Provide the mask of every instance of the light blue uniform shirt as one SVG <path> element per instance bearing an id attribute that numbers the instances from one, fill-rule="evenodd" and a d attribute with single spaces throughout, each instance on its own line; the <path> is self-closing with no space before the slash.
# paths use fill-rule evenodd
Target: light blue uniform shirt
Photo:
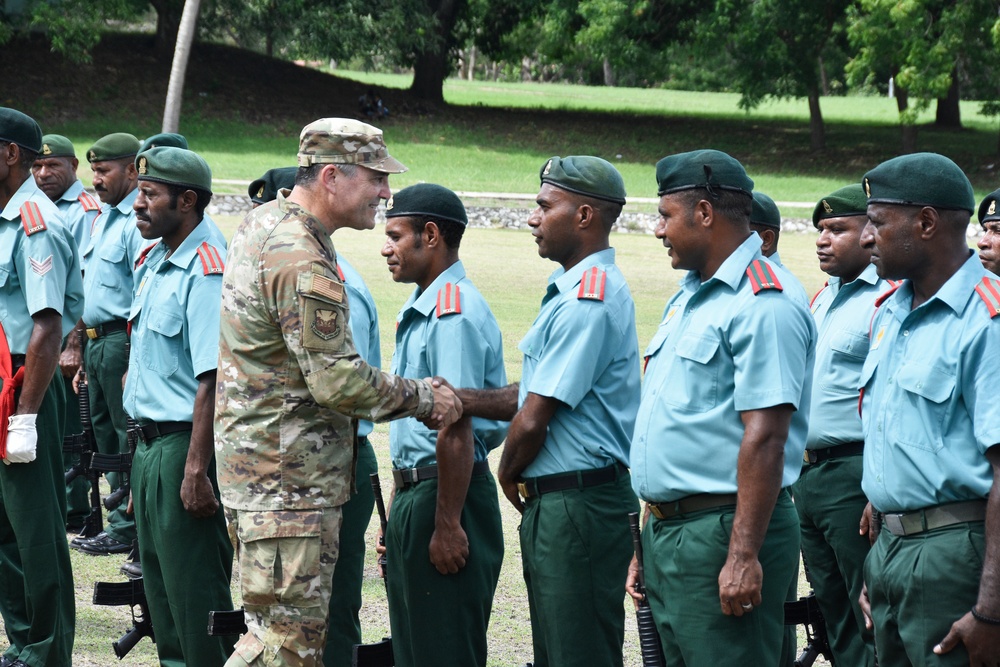
<path id="1" fill-rule="evenodd" d="M 71 232 L 76 242 L 77 247 L 81 253 L 89 244 L 92 228 L 95 220 L 100 213 L 100 208 L 86 210 L 80 197 L 84 192 L 84 185 L 76 179 L 58 199 L 54 202 L 60 211 L 65 225 Z M 96 197 L 92 197 L 96 204 Z"/>
<path id="2" fill-rule="evenodd" d="M 766 258 L 771 264 L 776 266 L 776 273 L 785 293 L 794 299 L 803 306 L 808 308 L 810 300 L 807 292 L 801 282 L 781 261 L 779 253 L 776 250 L 771 256 Z"/>
<path id="3" fill-rule="evenodd" d="M 664 317 L 645 354 L 648 360 L 631 453 L 633 489 L 640 498 L 663 503 L 698 493 L 736 493 L 737 460 L 745 429 L 739 413 L 789 404 L 795 408 L 785 446 L 782 488 L 791 485 L 799 476 L 806 439 L 816 334 L 809 311 L 780 290 L 766 289 L 754 294 L 746 270 L 754 259 L 767 262 L 760 253 L 761 238 L 753 234 L 725 260 L 713 277 L 702 283 L 697 272 L 692 271 L 681 281 L 680 290 L 667 304 Z"/>
<path id="4" fill-rule="evenodd" d="M 355 347 L 361 357 L 373 368 L 381 368 L 381 356 L 379 326 L 376 306 L 373 298 L 361 276 L 347 261 L 343 256 L 337 253 L 337 265 L 348 294 L 349 316 L 349 323 Z M 373 429 L 373 423 L 366 420 L 359 420 L 358 429 L 358 437 L 367 437 Z"/>
<path id="5" fill-rule="evenodd" d="M 974 252 L 932 298 L 911 311 L 913 292 L 910 281 L 906 281 L 880 306 L 873 323 L 871 344 L 860 382 L 863 388 L 862 415 L 865 446 L 862 488 L 875 508 L 888 512 L 907 511 L 945 503 L 986 497 L 992 485 L 992 469 L 983 453 L 1000 442 L 1000 401 L 997 396 L 1000 361 L 1000 316 L 991 319 L 986 305 L 975 290 L 985 277 L 998 278 L 984 268 Z"/>
<path id="6" fill-rule="evenodd" d="M 634 424 L 640 389 L 640 374 L 634 303 L 624 277 L 615 264 L 615 250 L 611 248 L 590 255 L 567 271 L 558 268 L 550 277 L 539 314 L 519 346 L 523 356 L 522 378 L 519 389 L 519 405 L 523 406 L 528 392 L 561 401 L 550 422 L 544 444 L 535 459 L 522 473 L 525 478 L 565 472 L 601 468 L 617 463 L 628 465 L 630 437 Z M 594 267 L 604 272 L 603 300 L 578 297 L 583 274 Z"/>
<path id="7" fill-rule="evenodd" d="M 392 360 L 392 373 L 413 380 L 439 375 L 456 387 L 481 388 L 500 388 L 507 384 L 503 361 L 502 338 L 497 322 L 485 300 L 467 277 L 462 262 L 456 262 L 443 272 L 422 292 L 417 287 L 397 316 L 396 345 Z M 431 430 L 412 417 L 390 422 L 390 454 L 395 470 L 430 465 L 436 462 L 436 431 Z M 475 461 L 484 461 L 489 452 L 500 444 L 506 436 L 508 422 L 473 418 L 474 452 Z M 454 307 L 454 286 L 459 288 L 460 313 L 446 314 L 448 304 Z M 450 302 L 447 295 L 450 284 Z"/>
<path id="8" fill-rule="evenodd" d="M 66 336 L 74 327 L 83 309 L 83 291 L 79 259 L 72 236 L 64 226 L 57 208 L 29 177 L 17 190 L 0 213 L 0 318 L 11 354 L 26 354 L 34 323 L 31 316 L 50 308 L 62 315 L 62 337 Z M 28 235 L 23 228 L 20 210 L 28 201 L 37 205 L 47 229 Z"/>
<path id="9" fill-rule="evenodd" d="M 161 241 L 150 251 L 136 272 L 137 287 L 129 318 L 132 322 L 131 351 L 123 401 L 126 412 L 138 421 L 193 421 L 193 410 L 198 383 L 197 376 L 217 368 L 222 278 L 221 270 L 226 251 L 224 247 L 213 243 L 211 227 L 200 223 L 168 258 L 168 248 Z"/>
<path id="10" fill-rule="evenodd" d="M 831 277 L 826 286 L 814 297 L 811 308 L 818 330 L 817 347 L 808 435 L 806 449 L 821 449 L 863 440 L 861 419 L 858 413 L 859 381 L 869 346 L 869 333 L 877 297 L 890 289 L 890 282 L 879 279 L 874 265 L 870 263 L 855 280 L 845 285 L 839 277 Z"/>
<path id="11" fill-rule="evenodd" d="M 139 192 L 135 188 L 116 206 L 104 206 L 95 224 L 90 243 L 83 252 L 85 304 L 83 320 L 88 327 L 114 320 L 126 320 L 129 316 L 134 287 L 133 268 L 142 250 L 154 242 L 143 239 L 136 226 L 135 215 L 132 206 Z"/>

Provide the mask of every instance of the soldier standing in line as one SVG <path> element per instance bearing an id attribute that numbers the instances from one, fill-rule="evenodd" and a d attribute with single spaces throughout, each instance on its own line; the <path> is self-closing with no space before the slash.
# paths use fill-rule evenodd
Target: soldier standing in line
<path id="1" fill-rule="evenodd" d="M 66 504 L 62 447 L 65 389 L 62 379 L 55 376 L 62 340 L 73 328 L 82 311 L 83 290 L 78 255 L 71 235 L 62 225 L 57 208 L 36 185 L 30 170 L 42 146 L 40 129 L 35 121 L 17 110 L 0 107 L 0 382 L 0 457 L 5 465 L 0 466 L 0 607 L 10 647 L 0 659 L 1 667 L 70 667 L 75 633 L 75 607 L 72 571 L 64 531 Z"/>
<path id="2" fill-rule="evenodd" d="M 977 244 L 979 251 L 979 258 L 985 268 L 995 274 L 1000 275 L 1000 211 L 997 203 L 1000 198 L 1000 190 L 996 190 L 986 197 L 980 205 L 978 211 L 978 218 L 984 232 Z"/>
<path id="3" fill-rule="evenodd" d="M 806 307 L 809 302 L 808 294 L 799 279 L 786 268 L 781 261 L 778 251 L 778 245 L 781 228 L 781 218 L 779 209 L 771 197 L 759 191 L 754 191 L 752 195 L 753 199 L 750 221 L 750 229 L 758 234 L 762 240 L 761 254 L 772 263 L 785 292 Z"/>
<path id="4" fill-rule="evenodd" d="M 660 327 L 646 350 L 647 367 L 631 450 L 634 489 L 647 503 L 647 522 L 643 537 L 647 592 L 668 665 L 777 665 L 784 635 L 784 602 L 799 561 L 799 526 L 788 488 L 798 477 L 805 441 L 816 330 L 807 309 L 785 294 L 771 264 L 761 255 L 761 238 L 749 230 L 753 183 L 739 162 L 720 151 L 702 150 L 665 157 L 656 165 L 660 221 L 654 233 L 669 250 L 673 268 L 689 270 L 677 294 L 668 301 Z M 625 589 L 633 596 L 638 567 L 633 559 Z"/>
<path id="5" fill-rule="evenodd" d="M 406 169 L 388 154 L 380 130 L 359 121 L 329 118 L 306 125 L 300 136 L 296 183 L 290 194 L 250 212 L 233 237 L 224 277 L 215 430 L 220 486 L 230 528 L 236 539 L 248 632 L 240 639 L 227 665 L 319 665 L 326 641 L 332 575 L 337 558 L 342 506 L 355 488 L 356 428 L 351 417 L 378 420 L 416 416 L 435 428 L 444 428 L 461 417 L 462 406 L 450 389 L 381 373 L 358 356 L 348 324 L 348 307 L 330 235 L 339 228 L 371 229 L 380 200 L 389 198 L 388 175 Z"/>

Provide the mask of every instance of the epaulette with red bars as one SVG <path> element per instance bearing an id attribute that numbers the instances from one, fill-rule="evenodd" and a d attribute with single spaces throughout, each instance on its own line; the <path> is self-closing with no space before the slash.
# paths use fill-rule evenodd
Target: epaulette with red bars
<path id="1" fill-rule="evenodd" d="M 605 297 L 606 272 L 595 266 L 585 271 L 582 276 L 577 296 L 578 299 L 586 299 L 599 301 L 603 301 Z"/>
<path id="2" fill-rule="evenodd" d="M 902 281 L 888 281 L 891 286 L 888 290 L 877 297 L 874 303 L 875 307 L 878 308 L 902 285 Z"/>
<path id="3" fill-rule="evenodd" d="M 100 205 L 97 200 L 84 190 L 79 196 L 78 199 L 84 211 L 88 212 L 93 211 L 100 211 Z"/>
<path id="4" fill-rule="evenodd" d="M 994 318 L 1000 315 L 1000 280 L 994 279 L 984 276 L 981 283 L 974 289 L 986 305 L 991 318 Z"/>
<path id="5" fill-rule="evenodd" d="M 133 270 L 137 269 L 145 262 L 147 258 L 149 253 L 158 245 L 159 241 L 157 241 L 143 249 L 140 253 L 134 264 Z"/>
<path id="6" fill-rule="evenodd" d="M 461 313 L 461 298 L 459 284 L 453 284 L 449 282 L 443 287 L 439 291 L 437 295 L 436 310 L 436 316 L 439 318 L 448 315 Z"/>
<path id="7" fill-rule="evenodd" d="M 20 208 L 19 211 L 22 223 L 25 233 L 29 236 L 35 233 L 46 230 L 47 228 L 40 209 L 36 203 L 27 200 Z"/>
<path id="8" fill-rule="evenodd" d="M 818 297 L 829 285 L 829 281 L 826 281 L 823 286 L 812 298 L 809 303 L 810 310 Z"/>
<path id="9" fill-rule="evenodd" d="M 784 291 L 772 267 L 766 262 L 758 259 L 751 262 L 746 271 L 746 275 L 749 277 L 751 286 L 754 294 L 756 295 L 765 290 L 773 290 Z"/>
<path id="10" fill-rule="evenodd" d="M 198 248 L 197 252 L 202 262 L 204 275 L 221 274 L 224 272 L 224 262 L 218 250 L 204 241 Z"/>

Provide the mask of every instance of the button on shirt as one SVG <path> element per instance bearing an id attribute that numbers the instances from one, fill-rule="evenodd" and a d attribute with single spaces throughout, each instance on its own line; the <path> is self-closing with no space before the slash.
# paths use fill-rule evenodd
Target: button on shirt
<path id="1" fill-rule="evenodd" d="M 753 260 L 762 260 L 759 237 L 753 234 L 725 260 L 713 277 L 702 283 L 697 272 L 692 271 L 682 280 L 679 292 L 668 302 L 662 322 L 645 353 L 648 360 L 631 453 L 633 487 L 639 497 L 656 502 L 672 501 L 695 493 L 736 493 L 737 460 L 745 429 L 739 413 L 789 404 L 795 407 L 785 447 L 782 488 L 798 479 L 806 437 L 816 332 L 808 311 L 780 290 L 763 290 L 755 296 L 745 271 Z"/>
<path id="2" fill-rule="evenodd" d="M 615 264 L 615 250 L 610 248 L 589 256 L 567 271 L 560 268 L 551 275 L 539 314 L 519 346 L 524 358 L 519 392 L 519 405 L 523 405 L 529 392 L 561 401 L 550 422 L 544 445 L 535 459 L 523 472 L 525 478 L 565 472 L 606 467 L 617 462 L 628 465 L 630 440 L 639 398 L 640 374 L 634 303 L 624 277 Z M 581 277 L 593 266 L 605 272 L 604 299 L 577 298 Z"/>
<path id="3" fill-rule="evenodd" d="M 65 225 L 73 235 L 80 253 L 84 251 L 89 244 L 92 228 L 96 219 L 100 213 L 100 209 L 85 210 L 79 198 L 84 191 L 84 185 L 76 179 L 58 199 L 54 202 L 60 211 Z"/>
<path id="4" fill-rule="evenodd" d="M 124 408 L 134 419 L 148 421 L 193 421 L 193 410 L 198 384 L 197 376 L 215 369 L 217 365 L 222 277 L 221 273 L 206 273 L 198 248 L 208 241 L 207 255 L 224 261 L 226 249 L 213 244 L 211 229 L 202 220 L 169 257 L 167 246 L 160 241 L 148 254 L 136 273 L 137 287 L 130 314 L 132 325 L 129 366 L 124 393 Z"/>
<path id="5" fill-rule="evenodd" d="M 349 323 L 355 347 L 359 355 L 373 368 L 381 368 L 381 356 L 379 326 L 376 306 L 373 298 L 360 274 L 348 262 L 341 254 L 337 256 L 337 266 L 347 292 L 350 311 Z M 373 422 L 366 420 L 358 420 L 358 437 L 367 437 L 373 429 Z"/>
<path id="6" fill-rule="evenodd" d="M 83 318 L 85 325 L 92 326 L 114 320 L 124 320 L 129 317 L 133 290 L 133 268 L 142 250 L 154 241 L 143 239 L 136 226 L 135 215 L 132 206 L 139 192 L 135 188 L 116 206 L 105 205 L 95 223 L 90 243 L 83 252 L 84 272 L 84 289 L 86 296 Z"/>
<path id="7" fill-rule="evenodd" d="M 419 379 L 439 375 L 456 387 L 483 388 L 500 388 L 507 384 L 503 361 L 502 338 L 497 322 L 486 301 L 467 277 L 462 262 L 456 262 L 438 276 L 423 292 L 418 288 L 413 292 L 397 316 L 396 345 L 392 360 L 392 372 L 406 378 Z M 436 464 L 436 431 L 428 429 L 416 419 L 407 418 L 390 423 L 390 453 L 394 469 L 402 469 Z M 506 436 L 508 423 L 475 417 L 472 422 L 475 461 L 484 461 L 491 450 L 499 446 Z M 460 312 L 438 314 L 439 293 L 444 307 L 445 291 L 454 299 L 456 285 L 458 289 Z"/>
<path id="8" fill-rule="evenodd" d="M 814 298 L 811 308 L 818 330 L 817 348 L 807 444 L 807 449 L 820 449 L 863 440 L 862 427 L 858 409 L 858 386 L 863 366 L 868 353 L 870 328 L 877 298 L 892 287 L 888 281 L 879 279 L 875 265 L 869 264 L 855 280 L 845 285 L 839 277 L 831 277 L 827 285 Z"/>
<path id="9" fill-rule="evenodd" d="M 1000 403 L 997 399 L 997 372 L 1000 367 L 1000 318 L 991 318 L 985 304 L 975 290 L 985 276 L 997 277 L 984 269 L 974 252 L 968 259 L 932 298 L 911 311 L 913 293 L 911 281 L 906 281 L 880 306 L 873 322 L 870 350 L 861 377 L 863 434 L 865 439 L 863 490 L 876 509 L 891 512 L 907 511 L 945 503 L 986 497 L 992 485 L 992 469 L 983 453 L 1000 442 Z"/>

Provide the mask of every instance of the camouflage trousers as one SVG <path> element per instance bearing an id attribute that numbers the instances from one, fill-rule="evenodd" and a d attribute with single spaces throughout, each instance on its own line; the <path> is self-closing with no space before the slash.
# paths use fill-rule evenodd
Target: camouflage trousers
<path id="1" fill-rule="evenodd" d="M 321 665 L 328 627 L 327 617 L 332 587 L 332 578 L 339 551 L 339 535 L 342 517 L 341 508 L 295 511 L 248 511 L 226 508 L 227 523 L 237 549 L 241 587 L 248 631 L 235 646 L 235 650 L 225 667 L 293 666 L 309 667 Z"/>

